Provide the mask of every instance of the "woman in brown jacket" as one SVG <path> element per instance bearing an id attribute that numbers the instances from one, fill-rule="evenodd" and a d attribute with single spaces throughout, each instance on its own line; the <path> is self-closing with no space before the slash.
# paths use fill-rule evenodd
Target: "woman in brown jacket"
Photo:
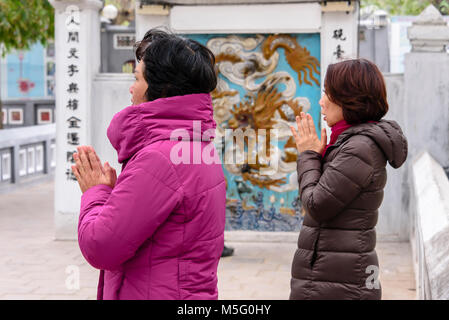
<path id="1" fill-rule="evenodd" d="M 303 114 L 297 118 L 298 132 L 292 127 L 299 155 L 297 165 L 300 198 L 306 213 L 298 241 L 298 247 L 293 258 L 290 299 L 381 299 L 381 287 L 377 277 L 379 273 L 377 255 L 375 251 L 376 237 L 375 228 L 387 178 L 386 169 L 386 161 L 394 168 L 398 168 L 405 162 L 407 155 L 407 141 L 398 124 L 394 121 L 380 120 L 388 111 L 385 83 L 382 75 L 374 64 L 364 59 L 356 59 L 333 64 L 328 67 L 324 85 L 325 93 L 320 102 L 324 119 L 331 128 L 332 132 L 330 142 L 326 145 L 326 131 L 322 130 L 322 140 L 318 138 L 311 116 Z"/>

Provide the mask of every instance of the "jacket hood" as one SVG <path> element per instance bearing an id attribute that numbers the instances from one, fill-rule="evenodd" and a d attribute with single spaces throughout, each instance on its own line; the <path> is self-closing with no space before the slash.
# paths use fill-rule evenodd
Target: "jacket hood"
<path id="1" fill-rule="evenodd" d="M 376 123 L 365 123 L 353 126 L 341 133 L 336 142 L 336 146 L 354 135 L 364 135 L 370 137 L 379 147 L 385 155 L 390 165 L 394 168 L 399 168 L 406 160 L 408 152 L 408 145 L 407 140 L 397 122 L 390 120 L 381 120 Z"/>
<path id="2" fill-rule="evenodd" d="M 121 163 L 130 158 L 141 149 L 150 144 L 160 140 L 170 140 L 171 135 L 174 130 L 181 129 L 188 133 L 190 140 L 200 140 L 204 132 L 210 130 L 207 135 L 212 138 L 215 136 L 211 133 L 216 129 L 216 124 L 213 118 L 213 111 L 212 100 L 210 94 L 191 94 L 188 95 L 163 98 L 137 105 L 129 106 L 115 114 L 107 130 L 107 135 L 113 147 L 117 150 L 118 156 L 118 161 Z"/>

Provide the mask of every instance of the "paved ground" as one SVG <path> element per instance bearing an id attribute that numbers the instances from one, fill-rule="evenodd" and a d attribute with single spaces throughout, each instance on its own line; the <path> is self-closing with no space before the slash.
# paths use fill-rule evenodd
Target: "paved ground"
<path id="1" fill-rule="evenodd" d="M 48 182 L 37 185 L 22 188 L 8 194 L 0 194 L 0 299 L 95 299 L 98 271 L 86 263 L 80 252 L 76 241 L 53 241 L 53 183 Z M 287 299 L 289 294 L 290 267 L 296 243 L 253 243 L 235 242 L 226 244 L 236 249 L 234 257 L 223 258 L 220 262 L 218 271 L 220 299 Z M 377 248 L 381 270 L 380 278 L 383 291 L 383 299 L 415 299 L 415 286 L 410 247 L 409 243 L 378 243 Z M 79 289 L 73 289 L 75 274 L 79 271 Z"/>

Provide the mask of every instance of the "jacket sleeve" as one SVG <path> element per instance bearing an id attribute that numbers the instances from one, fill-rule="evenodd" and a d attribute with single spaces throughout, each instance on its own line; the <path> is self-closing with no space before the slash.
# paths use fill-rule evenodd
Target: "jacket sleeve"
<path id="1" fill-rule="evenodd" d="M 334 217 L 344 210 L 360 193 L 370 182 L 374 171 L 372 164 L 370 164 L 370 152 L 369 147 L 365 145 L 362 150 L 356 147 L 354 143 L 349 142 L 343 146 L 334 159 L 333 159 L 324 172 L 322 172 L 322 158 L 321 154 L 310 150 L 302 152 L 298 158 L 298 175 L 299 191 L 302 204 L 306 211 L 313 219 L 319 223 L 326 221 Z"/>
<path id="2" fill-rule="evenodd" d="M 125 169 L 119 176 L 114 188 L 104 185 L 98 185 L 89 189 L 82 195 L 81 206 L 78 228 L 78 241 L 82 254 L 93 267 L 106 270 L 116 270 L 126 261 L 133 257 L 138 249 L 147 239 L 151 238 L 155 231 L 168 217 L 181 201 L 182 189 L 172 164 L 160 153 L 156 151 L 144 151 L 145 153 L 138 155 L 128 163 Z"/>

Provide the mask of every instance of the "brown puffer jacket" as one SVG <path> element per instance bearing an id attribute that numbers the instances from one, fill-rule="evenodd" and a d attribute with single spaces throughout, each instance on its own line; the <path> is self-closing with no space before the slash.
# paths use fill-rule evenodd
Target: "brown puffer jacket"
<path id="1" fill-rule="evenodd" d="M 381 299 L 381 287 L 374 282 L 378 269 L 378 259 L 375 251 L 376 239 L 375 227 L 378 219 L 378 209 L 383 199 L 383 190 L 387 180 L 386 167 L 387 160 L 394 169 L 400 167 L 406 160 L 408 148 L 407 141 L 398 124 L 394 121 L 382 120 L 377 123 L 365 123 L 354 126 L 341 133 L 334 145 L 329 147 L 323 158 L 320 154 L 310 150 L 301 153 L 298 158 L 298 177 L 300 198 L 306 213 L 298 241 L 298 247 L 293 258 L 290 299 Z"/>

